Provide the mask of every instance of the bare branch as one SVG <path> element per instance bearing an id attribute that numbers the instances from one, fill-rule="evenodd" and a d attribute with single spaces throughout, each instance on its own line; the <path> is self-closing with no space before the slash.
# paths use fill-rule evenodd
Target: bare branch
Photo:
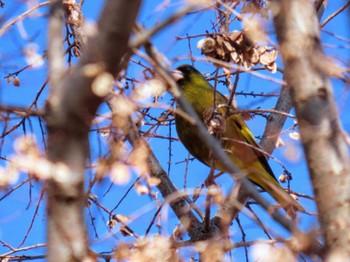
<path id="1" fill-rule="evenodd" d="M 323 27 L 330 21 L 343 11 L 348 7 L 350 6 L 350 1 L 349 1 L 346 3 L 336 11 L 328 17 L 322 22 L 321 27 Z"/>
<path id="2" fill-rule="evenodd" d="M 49 5 L 50 1 L 47 1 L 40 3 L 37 5 L 28 10 L 19 16 L 18 16 L 15 18 L 6 23 L 0 30 L 0 36 L 4 34 L 8 28 L 12 26 L 16 23 L 22 20 L 30 14 L 39 8 L 43 6 Z"/>

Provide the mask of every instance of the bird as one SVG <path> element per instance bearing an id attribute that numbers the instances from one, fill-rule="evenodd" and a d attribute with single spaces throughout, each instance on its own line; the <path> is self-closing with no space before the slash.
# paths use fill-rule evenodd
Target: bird
<path id="1" fill-rule="evenodd" d="M 240 114 L 236 113 L 237 109 L 233 105 L 228 105 L 229 101 L 224 95 L 214 89 L 213 87 L 199 71 L 190 65 L 185 64 L 176 68 L 173 72 L 174 77 L 178 85 L 182 95 L 192 107 L 202 122 L 207 128 L 209 133 L 217 138 L 225 152 L 232 161 L 247 177 L 252 182 L 270 194 L 282 207 L 290 217 L 295 218 L 296 211 L 305 212 L 301 204 L 295 199 L 290 196 L 281 186 L 277 180 L 267 160 L 266 156 L 260 148 L 253 135 Z M 212 156 L 210 149 L 202 141 L 198 134 L 189 121 L 184 118 L 182 114 L 175 114 L 175 121 L 176 129 L 179 139 L 191 155 L 206 165 L 220 171 L 227 172 L 224 166 Z M 177 104 L 177 109 L 181 110 L 181 106 Z"/>

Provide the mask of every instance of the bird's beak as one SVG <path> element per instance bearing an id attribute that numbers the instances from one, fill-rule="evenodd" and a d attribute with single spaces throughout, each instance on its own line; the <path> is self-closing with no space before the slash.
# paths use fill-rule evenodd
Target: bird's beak
<path id="1" fill-rule="evenodd" d="M 184 78 L 184 76 L 182 72 L 178 70 L 173 70 L 172 69 L 171 74 L 176 81 L 177 81 Z"/>

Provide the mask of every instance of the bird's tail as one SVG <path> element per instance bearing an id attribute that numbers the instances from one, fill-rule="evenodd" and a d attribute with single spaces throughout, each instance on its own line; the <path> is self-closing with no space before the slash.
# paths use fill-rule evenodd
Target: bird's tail
<path id="1" fill-rule="evenodd" d="M 301 212 L 305 212 L 305 210 L 301 204 L 284 190 L 277 181 L 270 176 L 266 171 L 266 173 L 257 175 L 255 171 L 254 174 L 248 174 L 248 178 L 253 182 L 269 193 L 281 206 L 287 213 L 290 217 L 294 219 L 297 211 Z M 261 173 L 260 169 L 258 172 Z"/>

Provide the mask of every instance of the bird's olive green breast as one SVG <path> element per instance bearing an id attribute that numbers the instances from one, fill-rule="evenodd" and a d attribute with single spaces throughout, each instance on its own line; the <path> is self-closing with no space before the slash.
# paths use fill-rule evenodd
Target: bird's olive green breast
<path id="1" fill-rule="evenodd" d="M 206 80 L 202 75 L 193 75 L 192 73 L 191 78 L 185 78 L 179 81 L 179 85 L 183 96 L 187 101 L 194 109 L 200 119 L 203 121 L 203 112 L 209 108 L 214 106 L 214 90 L 210 84 Z M 210 165 L 210 150 L 206 147 L 204 142 L 199 137 L 191 124 L 179 115 L 176 115 L 175 119 L 177 132 L 180 139 L 189 152 L 195 157 L 205 164 Z M 217 91 L 216 98 L 217 103 L 223 104 L 226 102 L 224 97 L 219 93 Z M 179 110 L 182 108 L 178 106 Z"/>

